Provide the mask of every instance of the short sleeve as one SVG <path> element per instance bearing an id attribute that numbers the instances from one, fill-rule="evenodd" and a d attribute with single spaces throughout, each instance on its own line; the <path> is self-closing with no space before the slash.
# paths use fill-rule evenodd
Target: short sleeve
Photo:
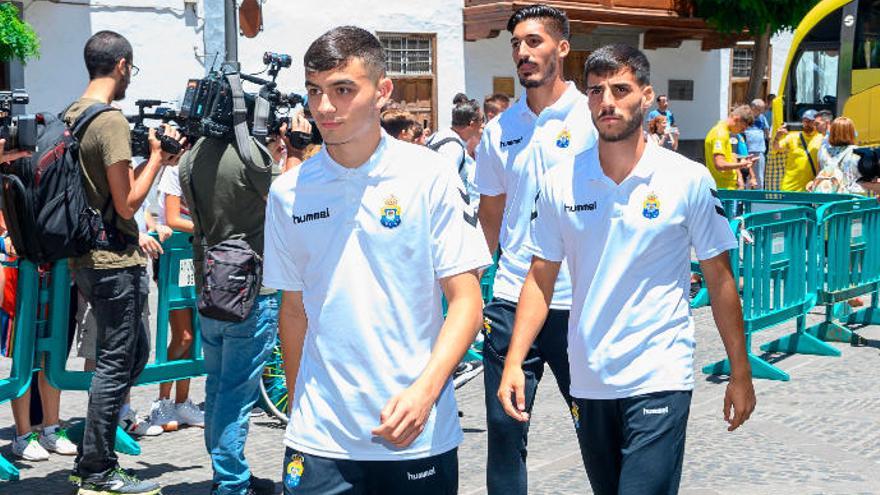
<path id="1" fill-rule="evenodd" d="M 462 182 L 458 175 L 444 169 L 435 180 L 431 193 L 431 219 L 432 259 L 436 278 L 440 279 L 452 276 L 472 270 L 484 268 L 491 265 L 492 261 L 484 235 L 478 222 L 475 210 L 470 204 L 470 200 Z"/>
<path id="2" fill-rule="evenodd" d="M 477 149 L 476 156 L 476 160 L 475 185 L 478 193 L 488 196 L 498 196 L 506 193 L 506 189 L 504 179 L 504 166 L 496 151 L 492 145 L 492 132 L 484 132 Z"/>
<path id="3" fill-rule="evenodd" d="M 718 131 L 714 131 L 710 136 L 712 153 L 714 157 L 714 155 L 728 155 L 725 148 L 728 143 Z"/>
<path id="4" fill-rule="evenodd" d="M 552 174 L 545 174 L 542 181 L 531 215 L 529 240 L 525 246 L 526 251 L 537 257 L 550 261 L 561 262 L 564 257 L 564 246 L 558 214 L 558 209 L 554 204 L 554 196 L 552 188 Z"/>
<path id="5" fill-rule="evenodd" d="M 264 251 L 263 286 L 285 291 L 302 291 L 304 287 L 301 274 L 290 249 L 291 243 L 284 228 L 292 223 L 287 221 L 280 192 L 274 190 L 270 193 L 266 213 L 264 232 Z"/>
<path id="6" fill-rule="evenodd" d="M 164 171 L 157 190 L 161 193 L 168 195 L 179 197 L 183 196 L 179 178 L 179 166 L 168 166 L 163 169 Z"/>
<path id="7" fill-rule="evenodd" d="M 456 173 L 458 173 L 459 167 L 462 163 L 464 158 L 465 148 L 458 142 L 453 142 L 451 141 L 441 146 L 437 151 L 440 154 L 446 159 Z"/>
<path id="8" fill-rule="evenodd" d="M 105 168 L 120 162 L 132 160 L 130 130 L 128 123 L 124 116 L 119 111 L 109 111 L 95 117 L 88 129 L 100 147 L 102 161 Z"/>
<path id="9" fill-rule="evenodd" d="M 737 246 L 736 240 L 717 194 L 714 183 L 710 175 L 701 171 L 698 182 L 691 188 L 686 221 L 691 243 L 696 253 L 697 258 L 702 261 L 716 256 Z"/>

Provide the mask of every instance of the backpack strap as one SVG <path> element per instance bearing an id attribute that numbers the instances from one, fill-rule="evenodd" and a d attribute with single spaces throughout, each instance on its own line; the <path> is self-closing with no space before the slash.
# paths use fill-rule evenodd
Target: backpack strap
<path id="1" fill-rule="evenodd" d="M 462 158 L 459 164 L 458 169 L 459 175 L 464 167 L 466 160 L 466 154 L 467 152 L 465 146 L 460 139 L 453 137 L 448 137 L 443 139 L 442 139 L 435 143 L 433 142 L 427 144 L 428 148 L 434 151 L 438 151 L 441 147 L 448 143 L 453 142 L 457 143 L 462 149 Z"/>
<path id="2" fill-rule="evenodd" d="M 74 121 L 71 126 L 71 132 L 73 136 L 78 137 L 93 120 L 99 115 L 108 111 L 119 111 L 119 110 L 107 104 L 101 103 L 96 103 L 86 108 Z M 66 114 L 70 107 L 62 113 Z"/>
<path id="3" fill-rule="evenodd" d="M 807 156 L 811 169 L 815 178 L 817 174 L 817 170 L 811 154 L 809 150 L 805 139 L 802 132 L 799 136 L 801 144 Z"/>

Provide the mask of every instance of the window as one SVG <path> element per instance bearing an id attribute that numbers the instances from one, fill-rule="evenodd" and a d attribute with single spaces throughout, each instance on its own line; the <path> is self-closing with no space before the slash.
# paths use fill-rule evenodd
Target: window
<path id="1" fill-rule="evenodd" d="M 694 80 L 669 80 L 668 85 L 668 96 L 669 100 L 688 101 L 693 101 L 694 97 Z"/>
<path id="2" fill-rule="evenodd" d="M 809 49 L 802 52 L 795 68 L 795 81 L 794 102 L 798 105 L 826 105 L 833 110 L 837 97 L 837 81 L 839 52 L 835 49 Z"/>
<path id="3" fill-rule="evenodd" d="M 379 38 L 385 50 L 389 75 L 396 76 L 433 75 L 433 53 L 432 38 L 424 35 L 396 34 L 380 34 Z"/>
<path id="4" fill-rule="evenodd" d="M 751 67 L 754 53 L 754 49 L 750 47 L 738 47 L 733 49 L 733 56 L 732 77 L 736 77 L 749 78 L 751 73 Z"/>
<path id="5" fill-rule="evenodd" d="M 859 6 L 853 60 L 853 69 L 880 69 L 880 0 L 861 0 Z"/>

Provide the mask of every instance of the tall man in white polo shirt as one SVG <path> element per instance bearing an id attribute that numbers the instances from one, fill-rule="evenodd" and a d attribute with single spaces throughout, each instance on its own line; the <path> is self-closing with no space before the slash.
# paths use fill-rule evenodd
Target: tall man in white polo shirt
<path id="1" fill-rule="evenodd" d="M 326 144 L 319 154 L 275 181 L 270 192 L 266 219 L 265 285 L 284 290 L 279 323 L 288 386 L 293 394 L 292 409 L 285 437 L 284 494 L 453 494 L 457 492 L 457 448 L 462 438 L 450 374 L 478 333 L 482 303 L 477 271 L 492 263 L 460 178 L 444 157 L 423 147 L 389 138 L 380 128 L 380 110 L 392 93 L 392 83 L 385 75 L 384 51 L 378 40 L 366 30 L 350 26 L 332 29 L 313 42 L 304 56 L 309 106 Z M 444 322 L 440 298 L 444 293 L 450 305 Z"/>
<path id="2" fill-rule="evenodd" d="M 513 338 L 497 395 L 509 415 L 520 421 L 527 420 L 524 376 L 520 367 L 544 321 L 562 259 L 566 259 L 571 270 L 574 293 L 569 331 L 569 354 L 571 373 L 572 414 L 590 484 L 597 495 L 677 494 L 684 451 L 686 427 L 694 381 L 694 325 L 688 302 L 690 248 L 696 251 L 711 297 L 713 314 L 732 367 L 724 401 L 724 416 L 732 431 L 746 421 L 756 405 L 746 353 L 741 307 L 727 251 L 737 245 L 715 192 L 714 182 L 705 167 L 644 140 L 641 124 L 653 98 L 647 58 L 637 49 L 624 45 L 610 45 L 593 52 L 586 64 L 589 107 L 599 134 L 599 145 L 555 167 L 545 175 L 536 205 L 529 250 L 535 255 L 520 297 Z"/>
<path id="3" fill-rule="evenodd" d="M 569 51 L 569 22 L 564 12 L 544 5 L 532 5 L 517 10 L 508 22 L 513 60 L 526 93 L 513 106 L 486 125 L 477 153 L 476 186 L 481 195 L 479 215 L 490 249 L 494 252 L 500 245 L 501 255 L 494 283 L 494 298 L 484 310 L 484 357 L 488 439 L 487 485 L 490 495 L 527 494 L 526 449 L 528 426 L 513 420 L 506 415 L 495 397 L 503 369 L 520 292 L 532 255 L 523 249 L 529 234 L 530 217 L 541 176 L 558 161 L 581 152 L 595 143 L 595 130 L 589 118 L 586 98 L 572 83 L 563 81 L 563 61 Z M 570 408 L 566 331 L 571 300 L 570 282 L 567 268 L 562 268 L 547 321 L 524 362 L 527 402 L 529 411 L 547 362 L 552 370 L 566 406 Z M 538 147 L 544 152 L 542 161 L 532 160 L 531 150 Z"/>

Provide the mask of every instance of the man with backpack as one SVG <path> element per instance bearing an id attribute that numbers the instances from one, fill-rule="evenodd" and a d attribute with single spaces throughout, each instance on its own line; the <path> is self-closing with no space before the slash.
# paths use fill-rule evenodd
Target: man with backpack
<path id="1" fill-rule="evenodd" d="M 465 185 L 468 194 L 471 199 L 471 204 L 476 210 L 479 197 L 474 185 L 474 179 L 475 163 L 468 153 L 468 142 L 472 140 L 477 141 L 481 136 L 484 123 L 483 114 L 477 102 L 473 100 L 456 103 L 452 111 L 452 127 L 439 131 L 432 136 L 425 145 L 431 149 L 440 153 L 452 164 Z"/>
<path id="2" fill-rule="evenodd" d="M 79 495 L 152 495 L 160 492 L 159 484 L 143 481 L 119 467 L 114 447 L 119 412 L 129 390 L 146 364 L 150 353 L 148 332 L 141 318 L 149 292 L 145 257 L 138 247 L 138 227 L 133 217 L 146 197 L 160 169 L 173 157 L 163 151 L 154 132 L 150 133 L 150 158 L 137 176 L 130 165 L 132 157 L 129 125 L 122 113 L 110 107 L 110 103 L 124 98 L 132 76 L 137 73 L 131 45 L 123 36 L 111 31 L 101 31 L 92 36 L 85 45 L 84 56 L 90 81 L 83 95 L 64 112 L 63 119 L 68 126 L 78 130 L 74 137 L 79 138 L 79 161 L 83 175 L 83 184 L 88 204 L 100 212 L 103 226 L 96 248 L 79 257 L 70 259 L 77 285 L 93 308 L 97 324 L 96 369 L 91 384 L 84 434 L 75 463 L 74 474 L 81 479 Z M 166 128 L 166 135 L 178 140 L 176 131 Z M 81 117 L 90 119 L 84 129 L 78 126 Z"/>

